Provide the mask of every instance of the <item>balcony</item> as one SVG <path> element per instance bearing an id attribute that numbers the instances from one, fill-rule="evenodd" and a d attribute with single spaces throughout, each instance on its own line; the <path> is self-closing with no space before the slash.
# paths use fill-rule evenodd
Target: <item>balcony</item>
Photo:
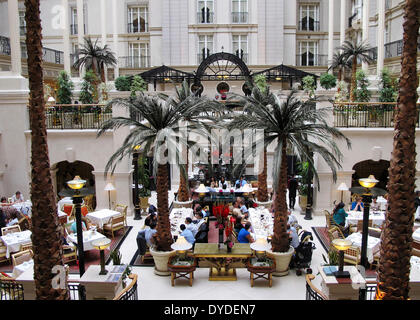
<path id="1" fill-rule="evenodd" d="M 248 12 L 232 12 L 232 23 L 248 23 Z"/>
<path id="2" fill-rule="evenodd" d="M 141 24 L 135 23 L 128 23 L 127 26 L 127 32 L 130 33 L 144 33 L 149 31 L 148 28 L 148 23 L 144 23 L 146 22 L 142 23 L 139 23 Z"/>
<path id="3" fill-rule="evenodd" d="M 304 19 L 300 21 L 299 22 L 299 31 L 319 31 L 320 29 L 320 22 L 318 21 Z"/>
<path id="4" fill-rule="evenodd" d="M 318 55 L 298 54 L 300 55 L 296 55 L 296 66 L 300 67 L 305 66 L 327 66 L 328 64 L 328 56 L 326 55 Z"/>
<path id="5" fill-rule="evenodd" d="M 19 28 L 20 36 L 25 36 L 26 34 L 26 26 L 20 26 Z"/>
<path id="6" fill-rule="evenodd" d="M 203 12 L 198 12 L 197 15 L 197 23 L 199 24 L 214 23 L 214 12 L 207 11 L 207 13 Z"/>
<path id="7" fill-rule="evenodd" d="M 77 35 L 78 33 L 78 25 L 76 24 L 71 24 L 70 27 L 70 34 L 73 35 Z M 86 26 L 84 23 L 84 34 L 86 34 Z"/>
<path id="8" fill-rule="evenodd" d="M 402 55 L 403 45 L 403 39 L 395 41 L 385 44 L 384 47 L 385 47 L 384 58 L 390 58 L 397 57 Z M 370 49 L 370 56 L 373 60 L 377 60 L 377 47 L 375 47 Z M 420 51 L 420 35 L 418 38 L 418 51 Z"/>
<path id="9" fill-rule="evenodd" d="M 122 68 L 128 68 L 133 69 L 146 68 L 150 67 L 150 56 L 127 56 L 125 57 L 119 57 L 118 62 L 119 60 L 119 67 Z"/>
<path id="10" fill-rule="evenodd" d="M 334 127 L 347 128 L 394 128 L 394 117 L 396 105 L 394 102 L 387 103 L 373 102 L 375 103 L 361 102 L 354 102 L 352 103 L 335 103 L 333 108 L 334 122 Z M 420 111 L 420 104 L 417 104 L 418 114 Z M 420 128 L 420 123 L 417 119 L 417 128 Z"/>

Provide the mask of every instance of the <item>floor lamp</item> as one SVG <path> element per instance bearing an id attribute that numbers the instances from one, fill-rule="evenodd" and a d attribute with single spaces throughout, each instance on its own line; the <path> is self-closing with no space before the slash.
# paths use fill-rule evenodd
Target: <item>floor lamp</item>
<path id="1" fill-rule="evenodd" d="M 341 203 L 343 200 L 343 191 L 348 191 L 349 189 L 345 183 L 343 183 L 345 182 L 341 183 L 337 189 L 337 190 L 341 191 Z"/>
<path id="2" fill-rule="evenodd" d="M 111 182 L 109 183 L 107 183 L 104 189 L 106 191 L 108 191 L 109 205 L 109 209 L 111 209 L 111 205 L 110 192 L 114 190 L 115 190 L 115 188 Z"/>

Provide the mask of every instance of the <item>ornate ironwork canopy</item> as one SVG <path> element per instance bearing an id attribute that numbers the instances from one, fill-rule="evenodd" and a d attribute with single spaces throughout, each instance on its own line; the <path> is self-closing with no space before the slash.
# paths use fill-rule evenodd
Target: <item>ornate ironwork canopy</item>
<path id="1" fill-rule="evenodd" d="M 319 76 L 301 70 L 286 66 L 282 64 L 259 72 L 253 74 L 253 76 L 260 74 L 264 74 L 266 77 L 267 81 L 273 81 L 302 80 L 302 78 L 309 75 L 315 77 L 316 80 Z"/>
<path id="2" fill-rule="evenodd" d="M 145 81 L 151 83 L 155 82 L 160 83 L 172 81 L 173 82 L 182 82 L 185 80 L 190 81 L 195 78 L 194 74 L 175 69 L 164 65 L 163 66 L 152 69 L 139 74 Z"/>

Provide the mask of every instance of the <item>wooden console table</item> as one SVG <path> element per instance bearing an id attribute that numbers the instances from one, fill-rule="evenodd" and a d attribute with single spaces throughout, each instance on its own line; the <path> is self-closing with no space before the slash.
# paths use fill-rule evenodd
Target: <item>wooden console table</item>
<path id="1" fill-rule="evenodd" d="M 219 249 L 219 243 L 196 243 L 194 250 L 194 257 L 198 259 L 199 263 L 204 262 L 206 266 L 210 266 L 209 277 L 209 281 L 235 281 L 237 280 L 235 267 L 246 267 L 246 262 L 252 255 L 252 251 L 249 244 L 235 243 L 231 252 L 228 253 L 225 244 L 223 249 Z"/>

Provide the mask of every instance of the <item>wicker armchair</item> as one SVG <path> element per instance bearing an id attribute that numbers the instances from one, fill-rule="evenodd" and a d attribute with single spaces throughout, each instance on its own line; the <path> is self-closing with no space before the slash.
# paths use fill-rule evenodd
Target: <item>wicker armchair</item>
<path id="1" fill-rule="evenodd" d="M 116 205 L 114 208 L 114 211 L 117 211 L 121 213 L 124 217 L 124 225 L 127 226 L 127 211 L 128 207 L 127 205 L 117 204 Z"/>
<path id="2" fill-rule="evenodd" d="M 28 242 L 24 243 L 23 242 L 20 246 L 20 250 L 18 251 L 32 250 L 33 245 L 31 241 Z"/>
<path id="3" fill-rule="evenodd" d="M 353 264 L 357 266 L 360 262 L 360 249 L 361 248 L 352 246 L 344 252 L 344 262 L 346 263 Z"/>
<path id="4" fill-rule="evenodd" d="M 12 263 L 14 267 L 23 263 L 23 262 L 32 260 L 33 256 L 33 254 L 32 250 L 27 250 L 12 254 Z"/>
<path id="5" fill-rule="evenodd" d="M 18 225 L 14 225 L 12 226 L 1 228 L 2 236 L 3 236 L 10 233 L 21 232 L 20 226 Z"/>
<path id="6" fill-rule="evenodd" d="M 363 228 L 363 220 L 359 220 L 357 224 L 357 232 L 362 232 Z M 370 219 L 369 218 L 368 227 L 372 227 L 373 221 Z"/>
<path id="7" fill-rule="evenodd" d="M 67 263 L 75 261 L 77 261 L 77 249 L 75 245 L 71 244 L 72 245 L 64 245 L 62 246 L 63 250 L 63 263 Z"/>
<path id="8" fill-rule="evenodd" d="M 331 213 L 327 210 L 324 210 L 324 214 L 326 219 L 326 226 L 328 229 L 328 230 L 334 226 L 335 224 L 332 217 Z"/>
<path id="9" fill-rule="evenodd" d="M 345 237 L 341 229 L 337 226 L 334 226 L 328 230 L 328 235 L 331 243 L 334 239 L 344 239 Z"/>
<path id="10" fill-rule="evenodd" d="M 32 225 L 30 219 L 29 221 L 28 217 L 22 214 L 22 217 L 19 219 L 18 224 L 23 232 L 25 230 L 30 230 L 32 229 Z"/>
<path id="11" fill-rule="evenodd" d="M 114 232 L 125 228 L 125 218 L 123 215 L 120 215 L 112 217 L 110 223 L 104 224 L 103 226 L 103 230 L 105 234 L 107 234 L 111 233 L 113 239 L 114 237 Z"/>
<path id="12" fill-rule="evenodd" d="M 9 260 L 10 259 L 6 257 L 7 248 L 4 244 L 4 243 L 0 238 L 0 262 L 8 262 Z"/>

